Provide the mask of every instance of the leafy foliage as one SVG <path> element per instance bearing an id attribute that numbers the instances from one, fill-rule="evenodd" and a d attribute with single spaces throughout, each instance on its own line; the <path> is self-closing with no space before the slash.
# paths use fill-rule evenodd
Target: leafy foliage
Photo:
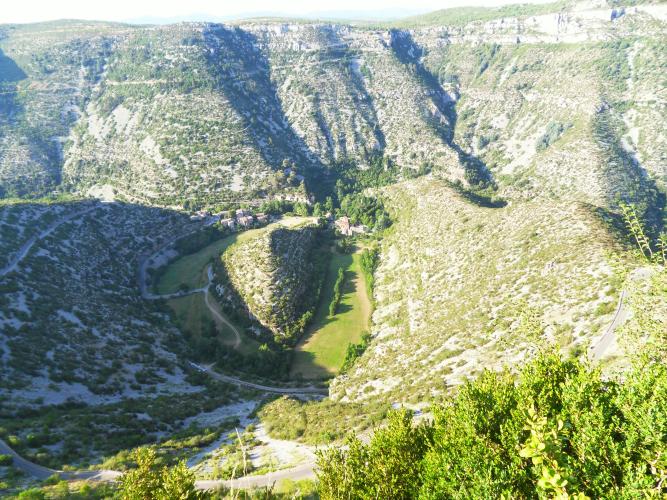
<path id="1" fill-rule="evenodd" d="M 665 494 L 664 480 L 667 470 L 664 453 L 667 445 L 667 366 L 654 360 L 644 359 L 622 380 L 604 380 L 599 370 L 577 360 L 564 359 L 555 352 L 543 351 L 515 377 L 508 370 L 498 373 L 486 371 L 476 380 L 465 384 L 458 393 L 433 407 L 435 422 L 413 425 L 407 412 L 394 413 L 386 429 L 378 430 L 369 445 L 351 439 L 348 449 L 339 448 L 321 452 L 318 458 L 321 498 L 388 498 L 386 488 L 391 487 L 395 493 L 392 498 L 586 498 L 633 498 Z"/>
<path id="2" fill-rule="evenodd" d="M 362 251 L 360 263 L 367 287 L 369 297 L 373 297 L 374 279 L 374 274 L 379 264 L 380 259 L 379 250 L 376 246 L 372 248 L 369 248 Z"/>
<path id="3" fill-rule="evenodd" d="M 354 361 L 358 358 L 364 353 L 370 342 L 371 338 L 370 334 L 367 331 L 362 334 L 361 342 L 357 344 L 353 343 L 349 343 L 348 345 L 345 359 L 341 368 L 341 373 L 344 373 L 349 370 L 354 363 Z"/>
<path id="4" fill-rule="evenodd" d="M 388 215 L 381 200 L 375 197 L 367 196 L 360 193 L 358 194 L 346 194 L 342 196 L 339 211 L 340 215 L 347 215 L 353 224 L 361 224 L 374 229 L 381 230 L 387 228 L 391 223 Z"/>
<path id="5" fill-rule="evenodd" d="M 547 126 L 545 131 L 543 135 L 537 140 L 536 147 L 536 151 L 542 151 L 546 149 L 558 140 L 561 136 L 567 129 L 571 127 L 571 124 L 566 124 L 555 122 L 550 122 Z"/>
<path id="6" fill-rule="evenodd" d="M 345 276 L 342 268 L 339 268 L 336 280 L 334 284 L 334 292 L 333 297 L 329 306 L 329 316 L 333 317 L 336 313 L 337 308 L 341 298 L 341 291 Z"/>
<path id="7" fill-rule="evenodd" d="M 136 459 L 138 467 L 125 473 L 121 478 L 120 482 L 119 497 L 123 500 L 193 500 L 205 497 L 195 489 L 194 474 L 188 470 L 184 462 L 180 462 L 173 468 L 164 467 L 160 470 L 156 466 L 156 455 L 154 451 L 146 448 L 141 448 L 136 451 Z"/>
<path id="8" fill-rule="evenodd" d="M 430 445 L 433 430 L 428 426 L 413 427 L 411 421 L 412 414 L 408 411 L 404 410 L 390 414 L 387 427 L 377 431 L 371 443 L 366 445 L 357 438 L 349 439 L 347 450 L 339 449 L 318 453 L 318 465 L 319 491 L 322 499 L 356 498 L 363 499 L 392 498 L 410 498 L 415 496 L 419 490 L 419 483 L 416 479 L 419 473 L 420 461 Z"/>
<path id="9" fill-rule="evenodd" d="M 667 233 L 661 233 L 654 244 L 648 235 L 643 222 L 638 213 L 637 207 L 633 204 L 620 203 L 620 206 L 624 221 L 628 230 L 631 234 L 637 245 L 643 257 L 650 262 L 656 262 L 661 264 L 667 266 Z"/>

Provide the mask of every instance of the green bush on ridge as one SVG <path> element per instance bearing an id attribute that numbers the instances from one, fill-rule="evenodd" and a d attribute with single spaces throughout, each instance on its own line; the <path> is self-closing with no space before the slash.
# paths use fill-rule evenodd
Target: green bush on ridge
<path id="1" fill-rule="evenodd" d="M 413 425 L 410 411 L 404 410 L 391 414 L 387 427 L 377 431 L 368 445 L 353 437 L 348 443 L 348 449 L 336 448 L 320 452 L 318 456 L 319 491 L 322 498 L 575 498 L 624 498 L 657 497 L 665 494 L 667 434 L 667 366 L 644 357 L 622 380 L 604 380 L 599 371 L 575 359 L 565 359 L 556 352 L 543 352 L 524 367 L 516 377 L 509 370 L 499 373 L 487 371 L 474 381 L 468 382 L 455 394 L 433 408 L 434 422 Z"/>

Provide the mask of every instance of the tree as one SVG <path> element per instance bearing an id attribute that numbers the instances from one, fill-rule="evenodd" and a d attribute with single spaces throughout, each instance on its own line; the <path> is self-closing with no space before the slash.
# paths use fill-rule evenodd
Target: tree
<path id="1" fill-rule="evenodd" d="M 160 475 L 155 466 L 156 454 L 154 450 L 147 448 L 139 448 L 135 451 L 134 458 L 137 464 L 137 468 L 128 471 L 120 478 L 120 495 L 123 500 L 152 500 L 156 498 L 155 494 L 160 486 Z"/>
<path id="2" fill-rule="evenodd" d="M 349 439 L 347 451 L 340 448 L 318 452 L 317 461 L 320 497 L 324 500 L 346 498 L 369 499 L 387 498 L 400 499 L 414 498 L 418 491 L 418 477 L 420 460 L 427 448 L 431 438 L 431 428 L 427 426 L 412 426 L 412 412 L 404 409 L 390 413 L 387 427 L 376 431 L 373 440 L 367 445 L 356 438 Z"/>
<path id="3" fill-rule="evenodd" d="M 127 471 L 120 479 L 119 497 L 124 500 L 192 500 L 204 498 L 203 494 L 195 489 L 195 483 L 194 474 L 188 470 L 184 462 L 179 462 L 174 468 L 162 467 L 160 470 L 157 466 L 155 450 L 148 448 L 138 448 L 133 455 L 138 468 Z"/>
<path id="4" fill-rule="evenodd" d="M 334 209 L 334 205 L 333 200 L 331 196 L 327 196 L 325 200 L 324 207 L 325 213 L 333 213 Z"/>
<path id="5" fill-rule="evenodd" d="M 170 469 L 165 467 L 162 471 L 161 482 L 162 480 L 162 486 L 158 493 L 157 498 L 160 500 L 188 500 L 202 498 L 202 496 L 195 488 L 195 480 L 194 475 L 186 466 L 185 461 L 180 461 L 177 465 Z"/>
<path id="6" fill-rule="evenodd" d="M 304 217 L 309 215 L 309 207 L 306 203 L 300 202 L 298 202 L 294 204 L 294 213 L 300 216 L 304 216 Z"/>
<path id="7" fill-rule="evenodd" d="M 434 423 L 413 425 L 409 414 L 392 414 L 387 428 L 378 430 L 367 445 L 354 438 L 348 441 L 348 449 L 333 448 L 319 454 L 317 465 L 321 498 L 552 498 L 563 499 L 606 498 L 662 498 L 667 491 L 667 403 L 667 365 L 645 356 L 635 360 L 635 367 L 618 379 L 603 378 L 600 370 L 576 359 L 564 359 L 555 348 L 541 351 L 515 375 L 509 370 L 498 372 L 485 371 L 477 380 L 468 382 L 433 408 Z"/>

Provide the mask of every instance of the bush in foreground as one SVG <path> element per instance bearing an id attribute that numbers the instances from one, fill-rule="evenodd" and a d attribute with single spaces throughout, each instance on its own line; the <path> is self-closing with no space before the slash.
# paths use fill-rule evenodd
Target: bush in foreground
<path id="1" fill-rule="evenodd" d="M 349 441 L 349 447 L 322 451 L 318 457 L 319 491 L 322 498 L 591 498 L 628 498 L 660 497 L 667 492 L 667 368 L 662 363 L 643 360 L 622 380 L 603 380 L 600 372 L 577 360 L 564 360 L 558 353 L 542 353 L 515 377 L 508 371 L 500 373 L 486 372 L 434 408 L 434 422 L 414 426 L 409 411 L 400 411 L 390 416 L 388 426 L 377 431 L 368 445 L 355 438 Z"/>
<path id="2" fill-rule="evenodd" d="M 195 483 L 194 474 L 188 470 L 184 462 L 180 462 L 173 468 L 164 467 L 160 469 L 156 465 L 156 454 L 154 450 L 147 448 L 139 448 L 136 452 L 136 460 L 138 467 L 123 474 L 120 481 L 119 498 L 123 500 L 170 500 L 174 499 L 185 500 L 196 500 L 204 497 L 202 493 L 195 489 Z"/>

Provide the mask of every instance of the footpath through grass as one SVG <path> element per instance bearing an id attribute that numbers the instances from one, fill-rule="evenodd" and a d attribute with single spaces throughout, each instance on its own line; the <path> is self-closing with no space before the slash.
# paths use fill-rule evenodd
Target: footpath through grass
<path id="1" fill-rule="evenodd" d="M 343 364 L 349 342 L 358 343 L 363 332 L 369 328 L 371 306 L 367 293 L 364 279 L 360 266 L 360 251 L 351 255 L 334 253 L 331 259 L 321 298 L 312 324 L 307 333 L 296 347 L 291 372 L 292 377 L 299 375 L 307 379 L 324 379 L 335 375 Z M 345 277 L 340 304 L 334 317 L 328 315 L 329 307 L 334 291 L 334 285 L 339 267 L 345 271 Z"/>
<path id="2" fill-rule="evenodd" d="M 228 347 L 236 345 L 236 336 L 229 326 L 218 320 L 212 315 L 205 303 L 204 294 L 195 294 L 184 297 L 168 300 L 167 303 L 174 312 L 179 326 L 182 330 L 199 341 L 203 339 L 214 339 L 221 344 Z M 240 332 L 241 342 L 237 350 L 244 354 L 251 354 L 257 351 L 260 343 L 244 334 L 242 329 L 237 327 Z M 222 311 L 218 310 L 219 314 L 223 315 Z"/>
<path id="3" fill-rule="evenodd" d="M 206 267 L 210 260 L 215 258 L 223 252 L 232 244 L 236 241 L 239 234 L 234 234 L 219 240 L 213 242 L 197 252 L 181 257 L 169 265 L 160 278 L 157 285 L 157 294 L 168 294 L 177 292 L 183 284 L 189 289 L 201 288 L 208 283 Z"/>

